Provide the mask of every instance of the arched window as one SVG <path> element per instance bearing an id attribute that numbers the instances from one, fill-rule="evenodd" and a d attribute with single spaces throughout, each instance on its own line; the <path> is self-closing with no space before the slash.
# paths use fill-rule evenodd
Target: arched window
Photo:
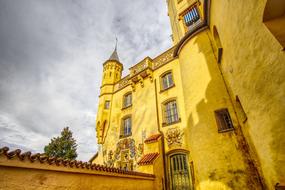
<path id="1" fill-rule="evenodd" d="M 222 58 L 222 54 L 223 50 L 219 35 L 218 31 L 217 30 L 217 29 L 215 25 L 213 28 L 213 36 L 215 41 L 216 49 L 215 53 L 217 58 L 217 62 L 220 63 L 221 63 Z"/>
<path id="2" fill-rule="evenodd" d="M 281 45 L 283 48 L 284 51 L 285 47 L 285 1 L 283 0 L 267 0 L 267 2 L 265 8 L 263 17 L 263 21 L 266 26 L 273 35 Z"/>
<path id="3" fill-rule="evenodd" d="M 171 190 L 182 189 L 188 190 L 192 190 L 194 189 L 193 184 L 194 178 L 192 170 L 194 168 L 189 168 L 188 157 L 186 153 L 182 152 L 180 153 L 176 153 L 169 155 L 169 171 L 170 171 L 169 175 L 170 181 L 170 186 Z"/>

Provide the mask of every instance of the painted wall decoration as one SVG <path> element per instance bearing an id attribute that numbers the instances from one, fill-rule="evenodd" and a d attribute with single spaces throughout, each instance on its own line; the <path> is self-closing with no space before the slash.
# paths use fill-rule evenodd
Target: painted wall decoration
<path id="1" fill-rule="evenodd" d="M 172 129 L 168 129 L 166 133 L 166 139 L 169 147 L 174 146 L 181 146 L 182 144 L 182 138 L 184 134 L 179 128 L 170 128 Z"/>
<path id="2" fill-rule="evenodd" d="M 133 170 L 136 168 L 136 164 L 139 159 L 143 154 L 143 145 L 142 143 L 137 145 L 136 147 L 135 140 L 131 138 L 126 138 L 118 141 L 116 145 L 116 149 L 114 151 L 110 150 L 108 152 L 107 158 L 104 164 L 110 167 L 115 167 L 127 170 Z"/>

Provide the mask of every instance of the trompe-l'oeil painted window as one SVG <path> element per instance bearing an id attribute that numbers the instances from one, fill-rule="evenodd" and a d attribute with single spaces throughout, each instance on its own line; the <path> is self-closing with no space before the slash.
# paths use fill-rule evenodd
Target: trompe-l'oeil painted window
<path id="1" fill-rule="evenodd" d="M 131 131 L 132 125 L 131 117 L 127 117 L 123 119 L 122 122 L 121 135 L 119 136 L 124 137 L 129 136 L 131 135 Z"/>
<path id="2" fill-rule="evenodd" d="M 201 19 L 197 5 L 196 5 L 194 6 L 193 6 L 185 13 L 183 17 L 185 25 L 188 29 L 189 30 L 190 30 L 195 27 L 195 26 L 201 22 Z"/>
<path id="3" fill-rule="evenodd" d="M 163 74 L 161 81 L 162 79 L 162 90 L 168 89 L 169 88 L 173 86 L 174 84 L 172 74 L 170 71 L 169 73 L 168 73 L 164 75 Z"/>
<path id="4" fill-rule="evenodd" d="M 173 101 L 170 101 L 164 104 L 164 118 L 165 120 L 164 119 L 165 124 L 171 124 L 179 121 L 179 118 L 177 108 L 176 100 L 171 100 Z"/>

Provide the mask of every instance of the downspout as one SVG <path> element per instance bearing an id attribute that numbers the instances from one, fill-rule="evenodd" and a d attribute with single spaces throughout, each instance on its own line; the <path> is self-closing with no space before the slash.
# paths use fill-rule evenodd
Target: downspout
<path id="1" fill-rule="evenodd" d="M 162 131 L 161 132 L 159 117 L 158 107 L 158 103 L 157 88 L 156 79 L 154 80 L 155 88 L 155 93 L 156 109 L 156 114 L 158 130 L 161 136 L 162 150 L 162 155 L 164 166 L 164 179 L 163 190 L 167 189 L 167 172 L 166 174 L 167 165 L 165 157 L 165 152 L 164 135 Z"/>

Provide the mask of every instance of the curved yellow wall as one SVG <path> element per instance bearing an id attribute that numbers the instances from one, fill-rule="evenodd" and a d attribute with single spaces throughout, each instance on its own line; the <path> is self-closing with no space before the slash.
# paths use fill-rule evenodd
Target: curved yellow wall
<path id="1" fill-rule="evenodd" d="M 206 29 L 192 38 L 184 45 L 179 54 L 179 61 L 181 70 L 181 74 L 187 122 L 187 132 L 185 135 L 190 147 L 190 154 L 193 160 L 195 171 L 196 181 L 198 189 L 255 189 L 259 187 L 258 181 L 255 180 L 249 167 L 247 162 L 247 158 L 242 149 L 240 139 L 238 136 L 238 124 L 226 89 L 222 78 L 211 46 L 211 42 L 209 37 L 210 31 Z M 235 130 L 222 133 L 218 133 L 218 127 L 215 118 L 214 111 L 224 108 L 229 110 Z"/>
<path id="2" fill-rule="evenodd" d="M 245 123 L 241 123 L 243 131 L 250 146 L 251 152 L 255 157 L 260 173 L 263 173 L 268 188 L 272 189 L 276 183 L 285 182 L 285 140 L 284 136 L 285 132 L 285 104 L 284 100 L 285 90 L 285 53 L 278 41 L 262 21 L 263 17 L 266 0 L 254 0 L 243 3 L 237 3 L 233 1 L 219 0 L 214 0 L 211 6 L 211 31 L 215 25 L 218 31 L 223 49 L 223 55 L 221 64 L 221 68 L 231 92 L 232 99 L 234 100 L 237 94 L 247 115 L 248 119 Z M 278 25 L 279 29 L 285 31 L 285 25 Z"/>

